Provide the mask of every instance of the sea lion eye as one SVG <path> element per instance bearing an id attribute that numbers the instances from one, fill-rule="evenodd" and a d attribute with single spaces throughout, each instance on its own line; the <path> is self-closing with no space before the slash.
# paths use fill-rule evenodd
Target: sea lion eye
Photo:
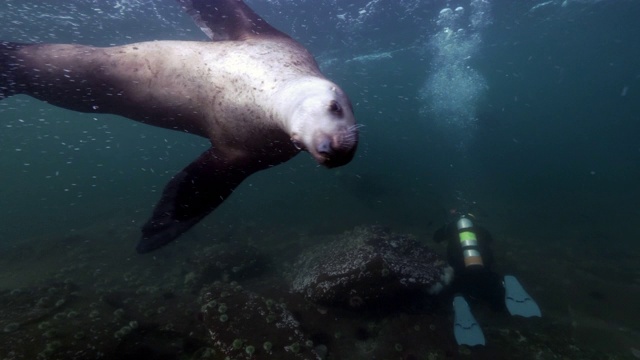
<path id="1" fill-rule="evenodd" d="M 331 100 L 331 101 L 329 105 L 329 111 L 330 111 L 336 114 L 341 115 L 342 113 L 342 108 L 339 103 L 335 100 Z"/>

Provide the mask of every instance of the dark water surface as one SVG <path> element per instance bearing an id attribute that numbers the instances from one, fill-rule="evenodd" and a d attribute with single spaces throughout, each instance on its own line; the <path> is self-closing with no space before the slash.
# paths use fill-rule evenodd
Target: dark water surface
<path id="1" fill-rule="evenodd" d="M 20 323 L 20 330 L 0 332 L 0 359 L 72 358 L 63 354 L 65 346 L 76 349 L 75 331 L 57 323 L 57 314 L 79 313 L 72 326 L 89 329 L 97 326 L 90 312 L 108 313 L 103 322 L 109 339 L 95 346 L 108 358 L 133 354 L 113 333 L 123 325 L 110 312 L 127 306 L 115 300 L 104 306 L 106 296 L 129 292 L 128 301 L 157 305 L 154 295 L 170 293 L 182 303 L 162 319 L 177 329 L 158 337 L 169 343 L 201 330 L 197 315 L 180 313 L 189 303 L 198 304 L 198 290 L 186 286 L 191 257 L 204 247 L 222 244 L 252 245 L 269 257 L 269 270 L 240 284 L 254 292 L 277 283 L 286 288 L 286 274 L 299 252 L 357 226 L 378 225 L 409 235 L 444 254 L 444 249 L 430 241 L 434 231 L 447 220 L 451 208 L 471 212 L 494 235 L 498 271 L 516 275 L 541 306 L 544 318 L 528 321 L 493 314 L 481 305 L 473 310 L 485 330 L 489 345 L 483 349 L 458 348 L 451 340 L 450 310 L 445 307 L 428 316 L 402 309 L 384 318 L 343 314 L 351 326 L 369 327 L 371 336 L 363 338 L 348 333 L 329 347 L 329 359 L 511 358 L 515 352 L 524 358 L 640 358 L 640 244 L 637 240 L 640 192 L 640 2 L 636 0 L 552 1 L 289 0 L 247 1 L 264 18 L 308 47 L 327 76 L 342 86 L 352 99 L 358 122 L 364 125 L 356 158 L 347 166 L 331 170 L 319 168 L 308 154 L 248 178 L 224 204 L 178 242 L 147 256 L 133 253 L 142 223 L 147 219 L 167 180 L 208 147 L 204 139 L 139 124 L 116 116 L 84 114 L 63 110 L 21 95 L 0 101 L 0 288 L 3 292 L 0 325 Z M 171 0 L 83 0 L 65 1 L 8 0 L 0 3 L 0 39 L 21 42 L 69 42 L 103 46 L 161 39 L 204 40 L 204 35 Z M 37 299 L 44 293 L 64 293 L 68 306 L 52 307 L 25 320 L 27 310 L 17 310 L 10 294 L 17 288 Z M 166 358 L 207 358 L 186 345 Z M 422 324 L 422 331 L 407 331 L 400 340 L 388 334 L 400 328 L 415 329 L 412 321 Z M 78 358 L 100 358 L 96 353 L 75 351 Z M 196 349 L 215 346 L 196 336 Z M 399 343 L 405 344 L 402 351 L 383 352 Z"/>

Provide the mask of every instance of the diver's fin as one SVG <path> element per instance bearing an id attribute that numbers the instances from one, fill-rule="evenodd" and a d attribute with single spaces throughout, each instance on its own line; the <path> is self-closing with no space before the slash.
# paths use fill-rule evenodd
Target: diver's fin
<path id="1" fill-rule="evenodd" d="M 454 335 L 459 346 L 460 345 L 474 346 L 477 345 L 485 345 L 485 337 L 479 325 L 476 321 L 472 314 L 469 306 L 463 296 L 458 295 L 455 296 L 453 301 L 454 315 Z"/>
<path id="2" fill-rule="evenodd" d="M 231 40 L 244 40 L 250 37 L 269 36 L 289 38 L 289 36 L 274 28 L 258 15 L 241 0 L 177 0 L 200 28 L 212 41 Z"/>
<path id="3" fill-rule="evenodd" d="M 226 165 L 215 156 L 212 147 L 171 179 L 165 187 L 160 201 L 156 204 L 152 217 L 145 224 L 142 229 L 142 238 L 138 244 L 136 249 L 138 253 L 146 253 L 164 246 L 192 227 L 222 203 L 245 178 L 253 172 L 238 166 L 237 167 Z"/>
<path id="4" fill-rule="evenodd" d="M 504 276 L 505 298 L 505 303 L 507 308 L 511 315 L 517 315 L 525 317 L 541 317 L 541 311 L 539 307 L 532 297 L 527 293 L 519 282 L 514 276 L 508 275 Z"/>

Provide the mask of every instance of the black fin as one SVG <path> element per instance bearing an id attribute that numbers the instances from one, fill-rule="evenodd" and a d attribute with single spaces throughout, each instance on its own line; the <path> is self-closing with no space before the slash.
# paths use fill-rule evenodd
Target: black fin
<path id="1" fill-rule="evenodd" d="M 222 203 L 245 178 L 253 172 L 244 169 L 225 166 L 213 153 L 213 149 L 209 149 L 171 179 L 164 189 L 161 199 L 156 205 L 152 216 L 142 228 L 142 238 L 136 249 L 138 253 L 146 253 L 157 249 L 176 239 L 181 234 L 188 230 Z"/>
<path id="2" fill-rule="evenodd" d="M 289 36 L 274 28 L 258 15 L 241 0 L 176 0 L 181 4 L 183 8 L 194 20 L 201 29 L 210 39 L 215 41 L 228 40 L 242 40 L 252 37 L 260 36 L 281 37 L 289 39 Z"/>
<path id="3" fill-rule="evenodd" d="M 16 69 L 20 66 L 17 57 L 17 50 L 27 45 L 23 44 L 2 41 L 4 42 L 0 42 L 0 100 L 16 94 L 18 93 L 18 85 L 16 84 L 15 73 Z"/>

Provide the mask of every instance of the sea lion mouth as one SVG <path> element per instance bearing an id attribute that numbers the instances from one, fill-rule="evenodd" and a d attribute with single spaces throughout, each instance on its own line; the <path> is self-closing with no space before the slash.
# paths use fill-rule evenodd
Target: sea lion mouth
<path id="1" fill-rule="evenodd" d="M 314 156 L 319 164 L 328 168 L 333 168 L 345 165 L 349 163 L 353 158 L 355 154 L 356 147 L 354 147 L 348 151 L 334 152 L 329 155 L 325 155 L 321 154 L 318 156 Z"/>
<path id="2" fill-rule="evenodd" d="M 309 151 L 319 164 L 328 168 L 332 168 L 345 165 L 353 159 L 357 148 L 358 140 L 358 133 L 356 127 L 350 128 L 346 131 L 344 131 L 332 136 L 324 134 L 322 135 L 316 136 L 315 143 L 312 149 Z"/>
<path id="3" fill-rule="evenodd" d="M 358 140 L 358 125 L 353 125 L 341 131 L 336 132 L 332 134 L 322 132 L 318 132 L 310 141 L 304 141 L 300 134 L 293 134 L 290 139 L 293 145 L 297 150 L 309 152 L 312 156 L 319 164 L 328 168 L 332 168 L 345 165 L 353 159 L 357 148 Z"/>

